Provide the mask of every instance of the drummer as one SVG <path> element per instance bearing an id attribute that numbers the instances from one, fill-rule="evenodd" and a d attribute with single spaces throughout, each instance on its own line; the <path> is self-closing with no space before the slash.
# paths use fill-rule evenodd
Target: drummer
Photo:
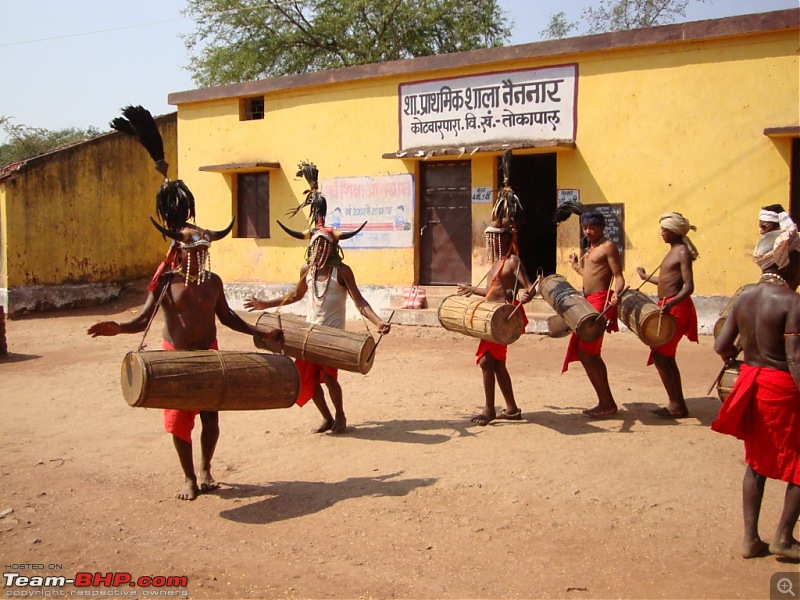
<path id="1" fill-rule="evenodd" d="M 310 235 L 310 242 L 307 252 L 307 263 L 301 267 L 298 281 L 293 291 L 286 295 L 272 300 L 260 300 L 252 296 L 244 300 L 244 307 L 250 310 L 263 310 L 297 302 L 304 298 L 310 287 L 313 292 L 309 295 L 307 322 L 345 330 L 346 320 L 346 302 L 348 294 L 361 314 L 377 326 L 377 331 L 382 334 L 390 333 L 391 324 L 382 320 L 375 312 L 359 290 L 352 269 L 344 262 L 339 240 L 348 238 L 358 232 L 344 232 L 324 226 L 324 213 L 316 219 L 318 225 L 313 232 L 294 232 L 281 225 L 293 237 L 304 239 Z M 312 398 L 323 418 L 322 424 L 313 431 L 320 433 L 328 431 L 337 434 L 345 432 L 347 423 L 343 405 L 343 395 L 341 386 L 338 381 L 338 369 L 312 363 L 299 358 L 295 360 L 300 376 L 301 382 L 297 405 L 303 406 Z M 334 416 L 327 405 L 321 383 L 325 384 L 335 411 Z"/>
<path id="2" fill-rule="evenodd" d="M 740 340 L 744 361 L 735 384 L 711 427 L 715 431 L 744 440 L 746 469 L 742 485 L 744 532 L 741 554 L 746 559 L 769 553 L 800 561 L 800 543 L 793 535 L 800 513 L 800 375 L 800 297 L 794 292 L 800 283 L 800 239 L 796 226 L 787 219 L 782 229 L 762 235 L 753 257 L 763 272 L 759 283 L 743 291 L 736 300 L 715 344 L 715 350 L 725 359 L 735 357 L 740 349 L 735 340 Z M 760 538 L 758 530 L 759 515 L 767 477 L 787 482 L 783 508 L 774 537 L 769 545 Z"/>
<path id="3" fill-rule="evenodd" d="M 241 319 L 227 304 L 220 276 L 205 269 L 210 243 L 227 235 L 232 225 L 220 232 L 205 230 L 186 222 L 180 231 L 161 230 L 178 241 L 180 249 L 180 266 L 157 276 L 156 286 L 148 291 L 146 301 L 136 317 L 128 322 L 103 321 L 92 325 L 87 332 L 91 337 L 141 333 L 146 330 L 160 303 L 164 316 L 162 350 L 197 350 L 218 349 L 215 316 L 222 324 L 234 330 L 250 335 L 259 335 L 272 350 L 280 351 L 283 333 L 276 329 L 264 335 Z M 182 500 L 194 500 L 198 494 L 219 488 L 211 473 L 211 463 L 219 436 L 218 412 L 164 409 L 164 428 L 171 435 L 185 478 L 183 486 L 175 496 Z M 202 425 L 201 444 L 201 464 L 197 474 L 194 469 L 192 438 L 195 418 L 199 413 Z"/>
<path id="4" fill-rule="evenodd" d="M 134 319 L 127 322 L 104 321 L 92 325 L 86 332 L 93 337 L 146 332 L 158 308 L 162 306 L 165 319 L 162 344 L 163 350 L 204 350 L 217 348 L 215 314 L 225 326 L 243 333 L 263 337 L 265 345 L 277 351 L 281 348 L 283 333 L 277 329 L 263 335 L 244 321 L 230 309 L 225 298 L 221 279 L 209 270 L 210 264 L 209 250 L 211 242 L 224 238 L 231 230 L 234 221 L 223 231 L 204 230 L 189 222 L 195 218 L 195 203 L 193 195 L 183 181 L 167 179 L 169 165 L 164 159 L 163 142 L 152 115 L 142 107 L 130 106 L 123 110 L 124 117 L 113 119 L 112 128 L 137 138 L 155 161 L 155 169 L 166 178 L 156 195 L 156 211 L 164 226 L 150 219 L 160 232 L 173 241 L 167 259 L 158 268 L 149 286 L 145 304 Z M 203 428 L 201 436 L 202 460 L 198 474 L 194 468 L 191 434 L 198 411 L 164 409 L 164 429 L 170 433 L 184 474 L 184 484 L 175 497 L 184 500 L 194 500 L 198 494 L 219 487 L 211 473 L 211 463 L 219 436 L 218 412 L 199 411 Z"/>
<path id="5" fill-rule="evenodd" d="M 680 375 L 675 356 L 679 341 L 684 335 L 691 341 L 699 343 L 696 311 L 691 298 L 694 289 L 692 264 L 698 257 L 698 251 L 687 235 L 690 230 L 697 230 L 682 214 L 673 212 L 660 216 L 661 239 L 671 246 L 659 268 L 659 276 L 648 275 L 642 267 L 637 267 L 637 273 L 643 281 L 656 284 L 662 313 L 672 315 L 675 321 L 676 329 L 672 338 L 664 344 L 657 347 L 652 347 L 647 365 L 655 364 L 668 396 L 668 406 L 651 411 L 657 416 L 670 419 L 686 418 L 689 412 L 685 402 Z"/>
<path id="6" fill-rule="evenodd" d="M 618 331 L 616 305 L 625 285 L 619 252 L 616 244 L 605 236 L 605 217 L 598 211 L 589 211 L 580 215 L 580 224 L 589 247 L 580 259 L 575 253 L 570 254 L 571 267 L 583 277 L 583 292 L 588 302 L 596 309 L 601 312 L 608 309 L 605 315 L 607 322 L 606 332 Z M 608 380 L 607 369 L 601 355 L 603 336 L 592 342 L 584 342 L 573 332 L 571 336 L 567 352 L 562 369 L 562 373 L 568 369 L 569 363 L 580 360 L 598 397 L 598 405 L 582 412 L 592 418 L 608 417 L 617 413 L 618 408 L 612 394 Z"/>
<path id="7" fill-rule="evenodd" d="M 487 257 L 492 264 L 485 278 L 488 283 L 487 287 L 481 288 L 467 284 L 459 284 L 457 293 L 461 295 L 472 294 L 484 297 L 491 302 L 519 304 L 514 296 L 520 286 L 524 290 L 521 297 L 521 303 L 528 303 L 535 294 L 536 283 L 530 281 L 524 266 L 516 253 L 515 228 L 512 219 L 500 219 L 485 229 Z M 477 358 L 476 362 L 482 369 L 485 403 L 483 412 L 471 418 L 471 422 L 484 427 L 496 419 L 517 421 L 522 420 L 522 411 L 517 405 L 514 397 L 511 379 L 506 367 L 507 345 L 481 340 L 476 353 Z M 507 406 L 498 414 L 495 407 L 495 381 L 499 387 Z M 519 308 L 525 326 L 528 322 L 523 308 Z"/>

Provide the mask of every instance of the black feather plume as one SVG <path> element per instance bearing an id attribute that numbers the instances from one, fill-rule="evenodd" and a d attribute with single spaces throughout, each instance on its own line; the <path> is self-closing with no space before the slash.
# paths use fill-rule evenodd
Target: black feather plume
<path id="1" fill-rule="evenodd" d="M 305 191 L 305 200 L 297 207 L 287 212 L 288 215 L 294 216 L 305 207 L 310 207 L 310 214 L 309 218 L 310 224 L 319 227 L 324 226 L 327 212 L 327 203 L 326 198 L 318 191 L 318 183 L 319 171 L 314 163 L 306 162 L 302 162 L 298 164 L 299 171 L 296 174 L 297 177 L 303 176 L 309 184 L 310 189 Z"/>
<path id="2" fill-rule="evenodd" d="M 156 198 L 156 211 L 163 224 L 172 231 L 179 231 L 191 220 L 195 220 L 195 200 L 192 193 L 182 180 L 169 180 L 161 185 Z"/>
<path id="3" fill-rule="evenodd" d="M 554 214 L 553 221 L 554 223 L 558 224 L 566 220 L 573 214 L 580 216 L 582 214 L 588 209 L 580 202 L 576 200 L 567 200 L 558 206 Z"/>
<path id="4" fill-rule="evenodd" d="M 112 128 L 122 133 L 136 138 L 145 149 L 159 168 L 159 163 L 166 164 L 162 137 L 159 132 L 155 121 L 150 112 L 141 106 L 128 106 L 121 110 L 124 116 L 115 118 L 109 123 Z M 164 175 L 166 178 L 166 168 L 164 168 Z"/>
<path id="5" fill-rule="evenodd" d="M 512 154 L 511 150 L 507 149 L 504 153 L 501 159 L 501 164 L 504 180 L 503 187 L 499 192 L 492 209 L 492 219 L 496 226 L 501 226 L 515 223 L 521 218 L 523 210 L 521 202 L 510 186 L 510 170 Z"/>

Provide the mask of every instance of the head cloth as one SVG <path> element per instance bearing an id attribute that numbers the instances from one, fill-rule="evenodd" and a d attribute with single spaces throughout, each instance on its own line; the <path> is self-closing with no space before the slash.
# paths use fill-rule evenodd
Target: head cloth
<path id="1" fill-rule="evenodd" d="M 782 269 L 788 265 L 791 251 L 800 251 L 800 237 L 797 226 L 786 212 L 781 212 L 779 221 L 780 229 L 775 231 L 769 232 L 761 237 L 753 255 L 754 261 L 763 271 L 773 266 Z"/>
<path id="2" fill-rule="evenodd" d="M 675 234 L 682 238 L 682 242 L 686 245 L 693 260 L 697 259 L 699 256 L 697 249 L 687 235 L 690 230 L 696 231 L 697 229 L 694 225 L 690 225 L 689 221 L 681 214 L 676 212 L 663 214 L 660 218 L 659 221 L 662 228 Z"/>
<path id="3" fill-rule="evenodd" d="M 601 212 L 594 210 L 582 213 L 580 216 L 580 223 L 582 227 L 587 226 L 598 226 L 605 227 L 606 223 L 605 217 Z"/>

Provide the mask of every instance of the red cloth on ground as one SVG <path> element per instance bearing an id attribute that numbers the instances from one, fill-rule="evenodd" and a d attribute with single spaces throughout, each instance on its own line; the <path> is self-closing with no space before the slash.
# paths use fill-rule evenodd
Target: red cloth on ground
<path id="1" fill-rule="evenodd" d="M 604 335 L 591 342 L 585 342 L 579 339 L 573 331 L 570 338 L 566 354 L 562 368 L 562 373 L 568 370 L 569 363 L 579 360 L 579 349 L 589 354 L 596 355 L 601 355 L 602 344 Z M 601 290 L 585 298 L 598 312 L 602 312 L 606 307 L 606 300 L 609 296 L 607 290 Z M 609 333 L 619 331 L 617 307 L 614 306 L 604 315 L 607 321 L 606 331 Z"/>
<path id="2" fill-rule="evenodd" d="M 482 339 L 476 352 L 476 365 L 480 360 L 488 351 L 497 361 L 505 362 L 507 357 L 507 351 L 508 345 L 491 342 Z M 522 313 L 523 327 L 523 334 L 529 322 L 523 307 L 516 311 Z M 513 301 L 513 305 L 518 305 L 520 301 Z"/>
<path id="3" fill-rule="evenodd" d="M 651 351 L 646 365 L 653 365 L 653 352 L 657 352 L 665 356 L 675 356 L 678 344 L 681 338 L 685 335 L 689 341 L 699 343 L 698 334 L 698 326 L 696 309 L 690 296 L 679 303 L 670 308 L 670 313 L 676 321 L 676 331 L 670 341 L 658 347 L 651 347 Z M 660 306 L 674 298 L 674 296 L 669 298 L 659 299 L 658 304 Z"/>
<path id="4" fill-rule="evenodd" d="M 297 358 L 295 362 L 300 378 L 300 387 L 297 399 L 296 404 L 302 407 L 312 398 L 316 384 L 324 381 L 323 376 L 323 372 L 338 380 L 338 369 L 320 365 Z"/>
<path id="5" fill-rule="evenodd" d="M 790 373 L 765 367 L 753 367 L 742 363 L 739 376 L 711 426 L 713 431 L 733 436 L 744 441 L 746 462 L 754 471 L 766 477 L 800 485 L 800 393 Z"/>
<path id="6" fill-rule="evenodd" d="M 191 434 L 194 426 L 195 418 L 200 412 L 175 409 L 163 409 L 163 419 L 165 431 L 174 435 L 190 444 L 192 443 Z M 162 350 L 178 350 L 165 340 L 162 340 Z M 218 350 L 218 342 L 215 340 L 208 349 Z"/>

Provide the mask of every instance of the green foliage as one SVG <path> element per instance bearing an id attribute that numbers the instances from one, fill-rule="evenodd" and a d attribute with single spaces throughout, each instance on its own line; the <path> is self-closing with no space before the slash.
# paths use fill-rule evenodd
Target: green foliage
<path id="1" fill-rule="evenodd" d="M 499 46 L 509 39 L 510 31 L 497 0 L 321 0 L 187 0 L 185 15 L 192 17 L 197 25 L 196 31 L 183 39 L 187 47 L 193 53 L 189 68 L 196 83 L 205 86 L 318 71 L 350 66 Z"/>
<path id="2" fill-rule="evenodd" d="M 565 37 L 573 30 L 579 31 L 583 34 L 594 34 L 659 26 L 676 22 L 685 17 L 687 7 L 691 2 L 701 3 L 707 0 L 599 0 L 596 7 L 588 6 L 583 9 L 581 19 L 572 23 L 568 22 L 564 12 L 553 15 L 547 28 L 539 33 L 545 38 L 558 39 Z"/>
<path id="3" fill-rule="evenodd" d="M 0 116 L 0 128 L 5 134 L 7 141 L 0 145 L 0 165 L 20 160 L 45 153 L 67 144 L 98 136 L 101 132 L 92 126 L 84 130 L 73 128 L 68 128 L 57 130 L 51 130 L 12 123 L 10 117 Z"/>

